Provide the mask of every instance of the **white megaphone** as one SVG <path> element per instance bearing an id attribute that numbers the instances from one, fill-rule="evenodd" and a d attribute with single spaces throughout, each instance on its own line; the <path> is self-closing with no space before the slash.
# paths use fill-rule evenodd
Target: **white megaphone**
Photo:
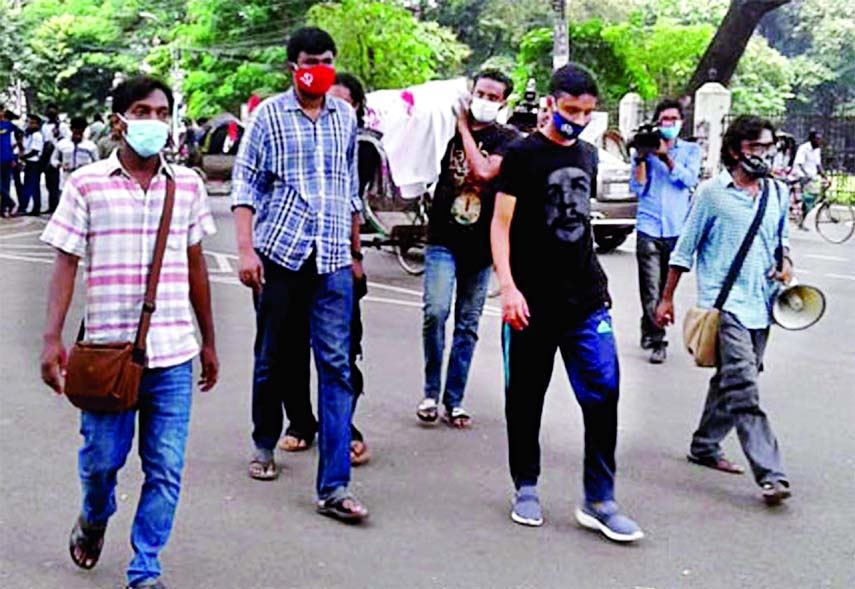
<path id="1" fill-rule="evenodd" d="M 791 283 L 782 290 L 776 297 L 772 306 L 772 319 L 781 327 L 788 330 L 803 330 L 815 324 L 823 316 L 826 306 L 824 293 L 815 287 L 799 284 L 793 279 Z"/>

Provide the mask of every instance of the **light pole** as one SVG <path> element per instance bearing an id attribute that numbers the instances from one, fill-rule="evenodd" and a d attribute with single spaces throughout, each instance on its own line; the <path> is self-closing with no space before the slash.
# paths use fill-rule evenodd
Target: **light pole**
<path id="1" fill-rule="evenodd" d="M 553 69 L 555 70 L 565 65 L 569 62 L 569 49 L 568 26 L 566 7 L 567 0 L 552 0 L 552 5 L 554 22 Z"/>
<path id="2" fill-rule="evenodd" d="M 180 53 L 173 40 L 169 42 L 170 66 L 170 84 L 173 94 L 173 107 L 171 115 L 171 132 L 173 144 L 177 145 L 179 130 L 179 126 L 180 108 L 183 102 L 182 86 L 184 77 L 184 73 L 180 67 Z M 162 23 L 162 19 L 155 14 L 148 11 L 139 11 L 138 15 L 142 18 L 158 23 Z"/>

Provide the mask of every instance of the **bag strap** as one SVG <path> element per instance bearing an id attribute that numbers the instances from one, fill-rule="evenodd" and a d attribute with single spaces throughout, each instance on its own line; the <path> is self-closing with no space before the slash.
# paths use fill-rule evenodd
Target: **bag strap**
<path id="1" fill-rule="evenodd" d="M 169 232 L 175 200 L 175 180 L 168 174 L 166 180 L 166 194 L 156 239 L 152 263 L 146 287 L 143 304 L 133 349 L 133 361 L 140 365 L 144 365 L 146 360 L 145 351 L 146 338 L 151 324 L 151 318 L 156 309 L 156 294 Z"/>
<path id="2" fill-rule="evenodd" d="M 763 189 L 758 209 L 745 237 L 730 267 L 721 290 L 715 302 L 714 307 L 719 310 L 722 309 L 737 278 L 740 272 L 747 254 L 757 234 L 765 213 L 768 201 L 769 185 L 769 180 L 763 181 Z"/>

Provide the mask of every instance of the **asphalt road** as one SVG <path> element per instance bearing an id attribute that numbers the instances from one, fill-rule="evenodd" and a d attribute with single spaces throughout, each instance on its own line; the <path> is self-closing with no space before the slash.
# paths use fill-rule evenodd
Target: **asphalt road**
<path id="1" fill-rule="evenodd" d="M 639 302 L 632 242 L 601 258 L 610 278 L 622 370 L 617 498 L 646 531 L 648 537 L 634 546 L 617 546 L 575 525 L 571 513 L 581 494 L 581 418 L 565 376 L 557 369 L 548 397 L 542 431 L 544 528 L 526 530 L 508 519 L 511 486 L 507 471 L 497 302 L 492 300 L 483 320 L 466 399 L 476 425 L 469 431 L 419 427 L 413 413 L 421 392 L 420 280 L 406 276 L 387 253 L 369 251 L 365 261 L 372 287 L 364 307 L 366 395 L 356 417 L 375 458 L 355 472 L 353 488 L 373 511 L 367 526 L 347 527 L 315 514 L 312 504 L 317 452 L 277 456 L 284 471 L 275 483 L 253 482 L 245 476 L 249 450 L 251 353 L 254 328 L 249 294 L 235 279 L 234 245 L 226 199 L 214 199 L 220 233 L 208 242 L 222 372 L 218 388 L 195 399 L 186 473 L 175 531 L 163 558 L 166 581 L 172 589 L 359 588 L 615 588 L 636 589 L 776 587 L 786 588 L 855 587 L 855 350 L 855 241 L 837 247 L 823 242 L 813 233 L 794 235 L 794 254 L 801 281 L 822 287 L 828 298 L 828 313 L 816 327 L 803 332 L 774 331 L 761 384 L 761 399 L 777 433 L 795 494 L 790 503 L 778 509 L 765 508 L 750 477 L 721 474 L 687 464 L 684 456 L 703 403 L 709 371 L 693 368 L 674 330 L 668 364 L 652 367 L 638 346 Z M 91 573 L 78 570 L 67 557 L 67 533 L 78 511 L 79 487 L 76 476 L 78 414 L 64 399 L 53 396 L 39 381 L 37 361 L 52 254 L 36 240 L 44 221 L 0 221 L 0 376 L 0 589 L 118 588 L 130 553 L 128 535 L 141 480 L 138 459 L 132 455 L 119 480 L 119 512 L 111 522 L 101 562 Z M 687 280 L 678 296 L 678 313 L 693 301 L 693 286 Z M 78 297 L 69 318 L 69 342 L 82 310 Z M 733 435 L 726 444 L 731 457 L 745 463 Z"/>

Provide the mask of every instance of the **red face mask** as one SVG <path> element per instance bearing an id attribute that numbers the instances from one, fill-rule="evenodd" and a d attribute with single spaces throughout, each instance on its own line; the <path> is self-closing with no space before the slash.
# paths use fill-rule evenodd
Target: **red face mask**
<path id="1" fill-rule="evenodd" d="M 295 83 L 300 90 L 306 94 L 314 96 L 321 96 L 326 94 L 335 81 L 336 72 L 332 66 L 320 64 L 312 66 L 303 67 L 296 70 L 293 75 Z"/>

